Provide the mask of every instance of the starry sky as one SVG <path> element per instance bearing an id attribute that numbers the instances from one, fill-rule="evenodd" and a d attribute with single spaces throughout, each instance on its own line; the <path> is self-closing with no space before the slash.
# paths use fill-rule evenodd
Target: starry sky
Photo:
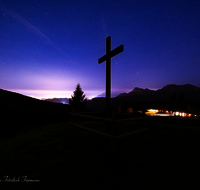
<path id="1" fill-rule="evenodd" d="M 200 1 L 186 0 L 80 0 L 26 0 L 0 0 L 0 88 L 19 93 L 36 98 L 71 97 L 76 86 L 79 82 L 88 99 L 94 97 L 105 92 L 106 76 L 106 66 L 105 62 L 98 64 L 98 59 L 106 53 L 106 37 L 111 35 L 111 50 L 122 44 L 124 45 L 124 51 L 111 59 L 111 85 L 113 93 L 128 92 L 136 87 L 153 89 L 156 90 L 168 84 L 191 84 L 200 87 Z"/>

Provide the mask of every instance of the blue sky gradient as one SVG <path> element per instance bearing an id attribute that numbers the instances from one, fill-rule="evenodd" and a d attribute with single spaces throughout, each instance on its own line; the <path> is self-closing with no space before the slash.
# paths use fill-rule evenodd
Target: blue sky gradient
<path id="1" fill-rule="evenodd" d="M 124 44 L 124 52 L 112 58 L 111 62 L 112 82 L 112 91 L 119 92 L 127 92 L 136 87 L 154 89 L 158 89 L 168 84 L 191 84 L 200 87 L 200 13 L 200 1 L 164 0 L 119 1 L 113 0 L 86 0 L 82 1 L 42 0 L 27 1 L 21 0 L 0 0 L 0 7 L 0 88 L 13 91 L 37 98 L 70 97 L 75 89 L 77 83 L 80 83 L 83 90 L 89 99 L 105 92 L 106 63 L 98 64 L 98 59 L 105 54 L 106 43 L 106 37 L 111 35 L 111 48 L 113 49 L 121 44 Z"/>

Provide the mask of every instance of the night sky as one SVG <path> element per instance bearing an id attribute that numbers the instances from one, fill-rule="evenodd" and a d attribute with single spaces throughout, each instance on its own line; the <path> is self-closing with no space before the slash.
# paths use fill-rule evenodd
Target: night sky
<path id="1" fill-rule="evenodd" d="M 112 58 L 111 63 L 112 80 L 111 85 L 113 92 L 128 92 L 136 87 L 153 89 L 156 90 L 168 84 L 191 84 L 200 87 L 200 1 L 184 0 L 115 0 L 76 0 L 72 1 L 62 0 L 0 0 L 0 88 L 37 98 L 71 97 L 78 82 L 85 93 L 87 98 L 91 98 L 103 93 L 105 91 L 106 67 L 106 63 L 98 64 L 98 59 L 106 53 L 106 37 L 111 35 L 111 48 L 113 49 L 122 44 L 124 45 L 124 51 Z"/>

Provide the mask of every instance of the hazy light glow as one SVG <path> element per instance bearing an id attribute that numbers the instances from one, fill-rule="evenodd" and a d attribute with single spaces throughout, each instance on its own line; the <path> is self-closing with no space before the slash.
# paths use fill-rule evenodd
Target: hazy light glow
<path id="1" fill-rule="evenodd" d="M 11 89 L 12 92 L 16 92 L 27 96 L 33 97 L 38 99 L 57 98 L 61 98 L 65 97 L 67 98 L 71 98 L 71 95 L 73 95 L 73 91 L 59 91 L 43 90 L 32 90 L 16 89 Z M 86 96 L 86 98 L 91 99 L 95 97 L 100 93 L 102 93 L 102 91 L 86 91 L 88 90 L 84 91 L 84 93 Z"/>

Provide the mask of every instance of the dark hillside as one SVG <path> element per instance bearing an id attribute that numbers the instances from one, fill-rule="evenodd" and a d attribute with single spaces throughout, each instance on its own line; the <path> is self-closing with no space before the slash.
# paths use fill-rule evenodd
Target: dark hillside
<path id="1" fill-rule="evenodd" d="M 34 125 L 34 127 L 40 126 L 44 124 L 55 123 L 57 123 L 68 120 L 68 117 L 69 107 L 70 106 L 57 103 L 55 103 L 44 101 L 29 97 L 16 93 L 0 89 L 0 102 L 1 114 L 0 129 L 1 131 L 0 138 L 7 135 L 19 133 L 22 131 L 31 129 Z"/>

